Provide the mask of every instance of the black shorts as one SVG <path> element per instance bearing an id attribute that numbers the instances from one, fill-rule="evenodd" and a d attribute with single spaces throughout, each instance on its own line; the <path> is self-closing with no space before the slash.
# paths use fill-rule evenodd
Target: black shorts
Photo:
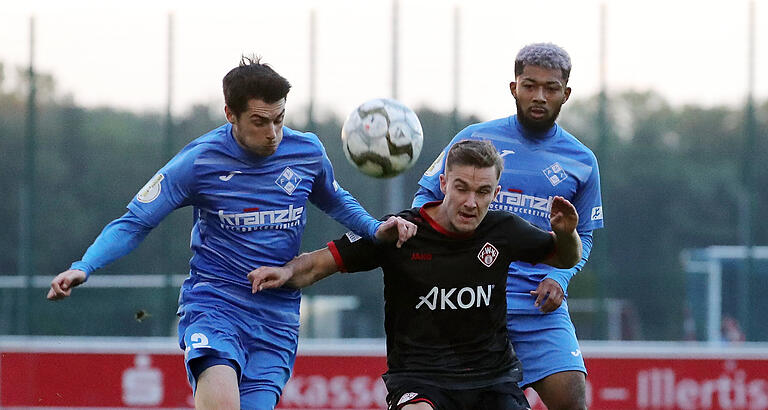
<path id="1" fill-rule="evenodd" d="M 434 409 L 441 410 L 529 410 L 530 406 L 522 390 L 513 381 L 483 388 L 461 390 L 457 389 L 444 389 L 424 383 L 411 382 L 404 383 L 387 395 L 388 410 L 398 410 L 407 404 L 412 404 L 423 402 L 431 405 Z"/>

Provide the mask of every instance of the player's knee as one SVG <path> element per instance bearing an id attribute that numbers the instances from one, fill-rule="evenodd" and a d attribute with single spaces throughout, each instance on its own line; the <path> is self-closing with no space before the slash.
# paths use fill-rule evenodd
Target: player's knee
<path id="1" fill-rule="evenodd" d="M 552 375 L 541 381 L 534 384 L 534 388 L 538 391 L 540 397 L 549 410 L 586 410 L 586 383 L 583 373 L 577 372 L 564 372 Z"/>
<path id="2" fill-rule="evenodd" d="M 569 394 L 565 391 L 561 391 L 557 392 L 550 392 L 550 394 L 539 394 L 542 401 L 546 406 L 548 410 L 587 410 L 585 397 L 572 394 Z"/>
<path id="3" fill-rule="evenodd" d="M 562 397 L 555 398 L 554 403 L 550 404 L 546 403 L 549 410 L 587 410 L 586 402 L 584 397 L 566 396 Z"/>
<path id="4" fill-rule="evenodd" d="M 550 401 L 552 403 L 546 403 L 549 410 L 587 410 L 587 401 L 583 389 L 573 388 L 575 389 L 564 389 L 554 394 Z"/>
<path id="5" fill-rule="evenodd" d="M 220 409 L 231 410 L 241 410 L 239 397 L 236 393 L 234 395 L 229 392 L 210 390 L 202 394 L 201 395 L 199 390 L 195 395 L 195 410 L 216 410 Z"/>
<path id="6" fill-rule="evenodd" d="M 198 377 L 195 395 L 195 407 L 197 410 L 206 409 L 217 409 L 240 410 L 240 403 L 239 390 L 237 380 L 237 375 L 235 371 L 232 367 L 224 365 L 216 365 L 203 370 Z"/>

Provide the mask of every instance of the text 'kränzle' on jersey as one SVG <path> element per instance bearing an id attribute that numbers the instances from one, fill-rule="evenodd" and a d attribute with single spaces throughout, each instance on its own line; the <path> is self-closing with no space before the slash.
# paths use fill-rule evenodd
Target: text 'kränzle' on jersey
<path id="1" fill-rule="evenodd" d="M 294 208 L 292 204 L 286 209 L 256 211 L 225 214 L 223 210 L 219 210 L 218 213 L 222 228 L 249 231 L 260 229 L 279 229 L 282 227 L 274 224 L 290 224 L 299 224 L 305 207 L 298 207 Z"/>

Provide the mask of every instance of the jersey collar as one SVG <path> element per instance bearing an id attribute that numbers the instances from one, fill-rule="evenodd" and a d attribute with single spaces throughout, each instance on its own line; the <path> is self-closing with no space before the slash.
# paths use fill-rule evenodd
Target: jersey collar
<path id="1" fill-rule="evenodd" d="M 440 205 L 443 201 L 432 201 L 426 203 L 419 209 L 419 213 L 430 226 L 438 232 L 450 238 L 457 239 L 466 239 L 472 236 L 475 232 L 463 233 L 458 233 L 452 232 L 446 229 L 442 226 L 436 221 L 426 212 L 426 208 L 434 207 Z"/>
<path id="2" fill-rule="evenodd" d="M 534 132 L 527 129 L 517 120 L 517 115 L 510 116 L 510 125 L 518 130 L 518 132 L 528 140 L 538 142 L 544 142 L 555 136 L 557 134 L 559 127 L 556 123 L 548 130 L 543 132 Z"/>
<path id="3" fill-rule="evenodd" d="M 278 155 L 277 151 L 270 156 L 264 157 L 257 155 L 251 153 L 241 147 L 236 140 L 233 134 L 233 125 L 230 123 L 226 123 L 226 132 L 227 136 L 226 141 L 226 145 L 233 154 L 238 158 L 253 164 L 260 164 Z M 283 126 L 283 140 L 278 148 L 279 151 L 285 140 L 287 128 Z"/>

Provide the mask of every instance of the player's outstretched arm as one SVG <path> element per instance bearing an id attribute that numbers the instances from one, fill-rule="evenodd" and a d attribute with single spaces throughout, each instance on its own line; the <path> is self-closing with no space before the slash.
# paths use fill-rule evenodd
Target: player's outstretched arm
<path id="1" fill-rule="evenodd" d="M 47 295 L 47 299 L 52 300 L 58 300 L 70 296 L 72 289 L 86 281 L 86 274 L 84 271 L 75 269 L 70 269 L 59 274 L 52 280 L 50 289 Z"/>
<path id="2" fill-rule="evenodd" d="M 396 245 L 399 249 L 405 241 L 416 235 L 417 230 L 417 226 L 411 222 L 400 217 L 390 216 L 385 222 L 380 225 L 375 234 L 376 239 L 382 242 L 396 242 Z"/>
<path id="3" fill-rule="evenodd" d="M 252 285 L 252 294 L 261 290 L 279 287 L 284 285 L 288 287 L 297 288 L 302 288 L 310 285 L 338 271 L 339 269 L 333 256 L 328 247 L 308 253 L 303 253 L 293 259 L 283 266 L 279 267 L 262 266 L 252 271 L 248 274 L 248 278 Z"/>
<path id="4" fill-rule="evenodd" d="M 562 197 L 556 196 L 553 201 L 550 213 L 550 217 L 551 229 L 555 236 L 556 252 L 553 256 L 543 262 L 560 269 L 568 269 L 573 267 L 580 261 L 582 252 L 581 240 L 576 230 L 578 223 L 579 216 L 575 208 L 569 201 Z"/>

